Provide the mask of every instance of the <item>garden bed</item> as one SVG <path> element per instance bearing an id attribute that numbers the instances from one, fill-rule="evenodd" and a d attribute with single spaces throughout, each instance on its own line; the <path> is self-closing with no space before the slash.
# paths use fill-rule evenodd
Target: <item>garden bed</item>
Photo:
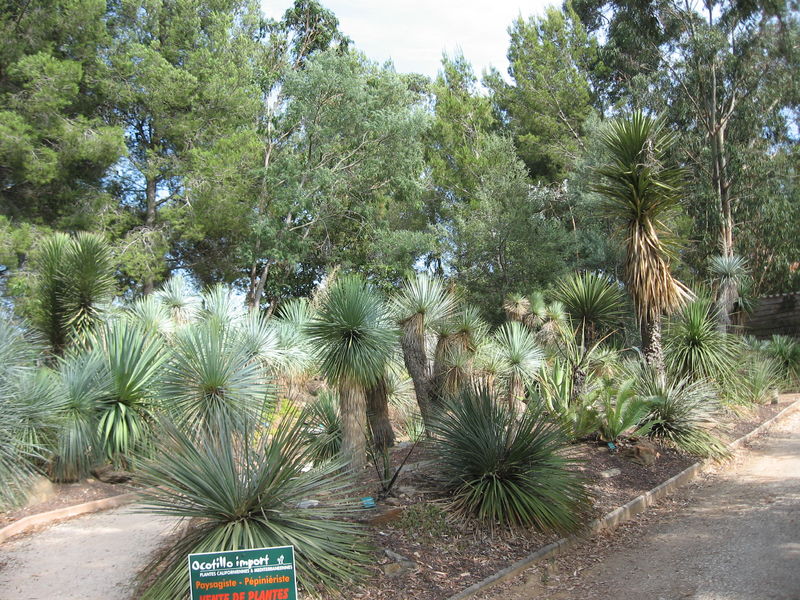
<path id="1" fill-rule="evenodd" d="M 365 514 L 376 551 L 368 579 L 349 593 L 349 597 L 365 599 L 387 599 L 423 597 L 429 600 L 443 600 L 521 559 L 537 549 L 558 539 L 559 535 L 525 531 L 492 530 L 476 521 L 448 518 L 445 511 L 447 498 L 435 484 L 435 463 L 429 462 L 426 448 L 415 449 L 411 459 L 412 468 L 401 474 L 394 489 L 395 494 Z M 653 465 L 645 466 L 637 463 L 623 453 L 611 454 L 605 446 L 592 443 L 579 443 L 570 450 L 581 462 L 580 470 L 585 474 L 594 497 L 592 518 L 599 517 L 624 504 L 680 472 L 696 461 L 694 457 L 683 455 L 671 449 L 659 448 L 659 456 Z M 741 414 L 728 413 L 716 433 L 727 442 L 740 437 L 788 406 L 796 398 L 783 397 L 780 404 L 757 406 Z M 365 495 L 375 492 L 364 479 L 362 491 Z M 404 454 L 408 450 L 398 449 L 395 454 Z M 605 477 L 618 469 L 620 474 Z"/>

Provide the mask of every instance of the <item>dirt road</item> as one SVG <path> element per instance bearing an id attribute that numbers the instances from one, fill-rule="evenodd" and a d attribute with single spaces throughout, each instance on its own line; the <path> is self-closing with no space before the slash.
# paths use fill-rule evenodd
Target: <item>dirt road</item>
<path id="1" fill-rule="evenodd" d="M 655 509 L 654 513 L 616 533 L 600 537 L 576 550 L 574 555 L 528 570 L 522 581 L 487 594 L 485 598 L 495 600 L 591 600 L 666 600 L 683 599 L 706 600 L 800 600 L 800 412 L 796 412 L 714 477 L 690 488 L 682 498 Z"/>
<path id="2" fill-rule="evenodd" d="M 148 562 L 151 553 L 169 532 L 171 520 L 135 513 L 128 507 L 77 518 L 3 544 L 0 548 L 0 598 L 27 600 L 100 600 L 105 598 L 122 600 L 130 597 L 135 574 Z"/>

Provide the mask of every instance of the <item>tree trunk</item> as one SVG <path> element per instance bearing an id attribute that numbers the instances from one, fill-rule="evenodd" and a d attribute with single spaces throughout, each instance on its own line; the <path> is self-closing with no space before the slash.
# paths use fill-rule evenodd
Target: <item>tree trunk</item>
<path id="1" fill-rule="evenodd" d="M 516 415 L 520 415 L 524 412 L 526 407 L 524 401 L 524 386 L 521 378 L 519 375 L 513 374 L 509 382 L 506 401 L 509 410 Z"/>
<path id="2" fill-rule="evenodd" d="M 354 470 L 358 470 L 364 467 L 366 463 L 366 443 L 367 425 L 365 393 L 363 387 L 354 382 L 341 382 L 339 387 L 340 401 L 340 411 L 342 423 L 342 442 L 341 451 L 348 467 Z"/>
<path id="3" fill-rule="evenodd" d="M 423 315 L 417 314 L 403 324 L 403 334 L 401 338 L 401 344 L 405 365 L 413 382 L 415 393 L 423 422 L 427 431 L 433 416 L 430 398 L 432 379 L 425 349 L 425 343 Z"/>
<path id="4" fill-rule="evenodd" d="M 155 229 L 156 219 L 157 183 L 156 178 L 147 177 L 146 182 L 146 211 L 144 225 L 145 229 L 149 232 Z M 143 294 L 148 295 L 154 291 L 155 279 L 152 273 L 148 273 L 145 277 L 143 284 Z"/>
<path id="5" fill-rule="evenodd" d="M 366 392 L 366 407 L 370 430 L 372 434 L 372 439 L 373 445 L 376 450 L 381 451 L 393 446 L 395 442 L 395 436 L 389 416 L 388 403 L 388 392 L 385 378 L 382 377 L 375 385 Z"/>
<path id="6" fill-rule="evenodd" d="M 659 316 L 651 320 L 645 319 L 642 324 L 641 328 L 642 344 L 642 351 L 647 364 L 655 368 L 659 375 L 664 375 L 665 371 L 665 367 L 661 333 L 661 317 Z"/>

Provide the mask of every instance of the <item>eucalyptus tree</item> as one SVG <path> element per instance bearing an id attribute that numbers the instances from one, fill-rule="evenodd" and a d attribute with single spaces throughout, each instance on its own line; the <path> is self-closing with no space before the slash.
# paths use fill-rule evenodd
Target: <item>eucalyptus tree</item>
<path id="1" fill-rule="evenodd" d="M 598 181 L 594 187 L 601 197 L 598 207 L 607 217 L 614 220 L 621 229 L 626 250 L 624 277 L 627 290 L 633 301 L 636 316 L 641 328 L 642 350 L 646 360 L 660 372 L 664 371 L 664 360 L 661 339 L 661 316 L 678 308 L 691 294 L 687 287 L 674 277 L 671 270 L 669 248 L 664 237 L 668 234 L 665 220 L 681 201 L 686 174 L 681 168 L 668 164 L 667 153 L 677 137 L 666 129 L 664 122 L 636 111 L 628 117 L 618 118 L 609 123 L 604 138 L 610 161 L 596 170 Z"/>
<path id="2" fill-rule="evenodd" d="M 368 389 L 378 383 L 385 371 L 386 365 L 397 336 L 397 331 L 391 322 L 382 298 L 375 290 L 361 278 L 356 276 L 344 276 L 337 279 L 324 294 L 317 312 L 304 328 L 315 350 L 322 374 L 332 384 L 338 386 L 342 424 L 342 452 L 349 466 L 355 469 L 363 467 L 366 461 L 367 417 L 366 410 L 366 394 Z"/>

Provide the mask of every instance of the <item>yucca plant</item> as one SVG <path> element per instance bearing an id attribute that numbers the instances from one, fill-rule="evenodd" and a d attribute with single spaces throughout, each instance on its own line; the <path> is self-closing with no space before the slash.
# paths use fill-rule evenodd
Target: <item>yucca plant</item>
<path id="1" fill-rule="evenodd" d="M 24 327 L 4 319 L 0 319 L 0 441 L 0 510 L 12 507 L 24 501 L 26 497 L 27 485 L 30 479 L 37 471 L 37 465 L 41 465 L 47 454 L 46 449 L 31 444 L 30 426 L 36 416 L 42 416 L 40 411 L 34 407 L 34 415 L 29 414 L 27 410 L 31 404 L 20 400 L 18 395 L 24 388 L 23 381 L 31 377 L 38 354 L 36 347 L 26 340 L 27 333 Z"/>
<path id="2" fill-rule="evenodd" d="M 735 304 L 739 298 L 741 289 L 747 286 L 749 277 L 746 260 L 740 256 L 732 255 L 726 256 L 722 255 L 712 257 L 709 262 L 709 270 L 712 276 L 716 294 L 717 320 L 722 331 L 726 331 L 731 324 L 731 318 Z"/>
<path id="3" fill-rule="evenodd" d="M 229 430 L 225 421 L 213 430 L 191 436 L 168 424 L 164 424 L 156 455 L 141 466 L 139 482 L 148 488 L 142 501 L 146 512 L 187 520 L 187 526 L 174 536 L 166 553 L 158 557 L 145 572 L 157 574 L 154 581 L 140 596 L 150 600 L 171 600 L 186 596 L 187 566 L 186 555 L 193 553 L 291 545 L 296 549 L 298 582 L 311 596 L 320 590 L 334 590 L 360 576 L 369 554 L 363 530 L 358 524 L 343 519 L 356 505 L 349 497 L 349 480 L 340 474 L 342 462 L 328 461 L 311 470 L 305 467 L 314 458 L 306 443 L 306 429 L 301 421 L 293 420 L 275 427 L 272 436 L 261 435 L 256 438 L 248 431 Z M 300 501 L 318 498 L 319 504 L 311 509 L 298 507 Z"/>
<path id="4" fill-rule="evenodd" d="M 442 474 L 451 493 L 454 510 L 496 524 L 521 527 L 533 526 L 545 531 L 573 532 L 584 522 L 589 506 L 588 494 L 579 473 L 572 468 L 574 462 L 562 454 L 566 441 L 564 434 L 540 409 L 531 406 L 521 417 L 501 402 L 496 402 L 485 389 L 467 389 L 447 405 L 447 411 L 433 424 L 434 444 Z"/>
<path id="5" fill-rule="evenodd" d="M 197 316 L 202 304 L 202 299 L 195 293 L 187 279 L 180 274 L 176 274 L 166 281 L 153 295 L 160 304 L 164 306 L 173 322 L 177 325 L 182 325 L 193 321 Z"/>
<path id="6" fill-rule="evenodd" d="M 669 381 L 666 376 L 647 366 L 636 365 L 628 368 L 635 377 L 636 393 L 647 402 L 649 410 L 641 425 L 650 425 L 649 436 L 669 444 L 683 451 L 697 456 L 719 458 L 727 455 L 727 450 L 723 442 L 710 432 L 719 408 L 713 387 L 705 380 L 694 380 L 687 378 Z"/>
<path id="7" fill-rule="evenodd" d="M 607 276 L 600 274 L 587 272 L 573 274 L 558 281 L 556 286 L 555 297 L 562 303 L 575 324 L 581 326 L 581 330 L 585 332 L 587 343 L 592 343 L 605 331 L 617 327 L 623 315 L 622 309 L 624 305 L 623 293 L 618 283 Z"/>
<path id="8" fill-rule="evenodd" d="M 643 353 L 647 361 L 661 371 L 665 368 L 661 344 L 661 318 L 664 313 L 670 313 L 690 297 L 690 292 L 671 272 L 669 247 L 664 237 L 670 235 L 665 226 L 665 219 L 682 199 L 685 173 L 680 167 L 668 165 L 668 153 L 678 137 L 667 129 L 663 120 L 654 119 L 638 111 L 628 117 L 612 120 L 603 135 L 603 143 L 610 156 L 610 162 L 595 171 L 600 181 L 592 188 L 601 195 L 600 210 L 619 224 L 624 232 L 626 250 L 624 277 L 641 328 Z"/>
<path id="9" fill-rule="evenodd" d="M 763 351 L 769 357 L 777 361 L 781 366 L 783 376 L 785 381 L 784 386 L 788 389 L 796 389 L 800 380 L 800 342 L 788 336 L 777 335 L 773 335 L 772 338 L 763 345 Z"/>
<path id="10" fill-rule="evenodd" d="M 62 233 L 54 233 L 43 240 L 33 258 L 34 283 L 33 324 L 44 333 L 54 352 L 61 353 L 69 343 L 84 343 L 91 329 L 99 322 L 102 311 L 101 306 L 110 300 L 114 291 L 114 275 L 111 253 L 107 242 L 96 234 L 82 233 L 72 238 Z"/>
<path id="11" fill-rule="evenodd" d="M 172 346 L 172 354 L 164 375 L 162 391 L 167 409 L 176 423 L 187 430 L 196 431 L 208 428 L 222 420 L 239 427 L 258 422 L 264 411 L 267 398 L 268 383 L 267 374 L 262 363 L 254 355 L 254 345 L 252 336 L 242 337 L 234 327 L 221 327 L 216 320 L 212 319 L 185 327 L 176 333 Z"/>
<path id="12" fill-rule="evenodd" d="M 339 277 L 322 299 L 317 313 L 304 329 L 315 349 L 321 372 L 330 383 L 338 387 L 343 428 L 342 451 L 349 465 L 355 468 L 363 467 L 366 462 L 366 389 L 378 381 L 384 372 L 397 334 L 382 300 L 378 293 L 361 278 L 353 276 Z"/>
<path id="13" fill-rule="evenodd" d="M 733 375 L 741 349 L 738 339 L 717 328 L 718 318 L 716 308 L 710 299 L 698 298 L 683 306 L 668 323 L 665 334 L 665 349 L 667 366 L 670 372 L 679 378 L 705 378 L 719 382 Z"/>
<path id="14" fill-rule="evenodd" d="M 503 303 L 503 307 L 507 320 L 524 323 L 531 313 L 531 301 L 522 294 L 512 293 L 507 296 Z"/>
<path id="15" fill-rule="evenodd" d="M 432 397 L 434 393 L 434 376 L 426 348 L 426 336 L 433 326 L 448 319 L 455 309 L 455 296 L 448 291 L 443 280 L 420 274 L 408 278 L 398 294 L 392 299 L 391 310 L 401 329 L 401 344 L 405 366 L 413 382 L 415 393 L 423 420 L 429 423 L 433 416 Z"/>
<path id="16" fill-rule="evenodd" d="M 328 390 L 322 390 L 316 399 L 309 403 L 302 414 L 302 418 L 306 425 L 306 433 L 308 437 L 309 453 L 315 465 L 336 458 L 341 450 L 342 438 L 342 424 L 339 409 L 339 400 L 335 392 Z"/>
<path id="17" fill-rule="evenodd" d="M 103 368 L 103 359 L 97 352 L 82 351 L 69 354 L 58 362 L 59 391 L 63 396 L 61 424 L 57 432 L 50 469 L 53 479 L 64 482 L 76 481 L 88 475 L 93 467 L 103 458 L 102 447 L 98 433 L 101 400 L 108 397 L 110 390 L 110 382 L 106 376 L 108 372 Z"/>
<path id="18" fill-rule="evenodd" d="M 503 375 L 506 385 L 506 399 L 509 409 L 517 409 L 524 398 L 526 384 L 531 381 L 542 364 L 543 352 L 538 346 L 533 334 L 518 321 L 506 322 L 494 335 L 496 345 L 507 368 Z"/>
<path id="19" fill-rule="evenodd" d="M 150 443 L 154 419 L 159 407 L 159 390 L 161 370 L 168 356 L 163 340 L 149 333 L 139 325 L 124 318 L 109 321 L 98 328 L 91 341 L 92 351 L 98 353 L 103 363 L 104 375 L 109 383 L 108 393 L 100 400 L 98 432 L 106 456 L 115 461 L 128 464 L 133 455 Z"/>

